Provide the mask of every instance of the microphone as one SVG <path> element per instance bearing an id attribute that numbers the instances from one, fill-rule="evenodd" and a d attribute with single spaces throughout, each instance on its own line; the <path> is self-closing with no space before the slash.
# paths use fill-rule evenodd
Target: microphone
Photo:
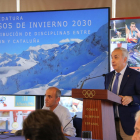
<path id="1" fill-rule="evenodd" d="M 111 86 L 115 75 L 115 71 L 111 79 L 110 83 L 108 87 L 108 90 L 111 91 Z"/>
<path id="2" fill-rule="evenodd" d="M 63 129 L 64 132 L 64 130 L 71 121 L 75 118 L 76 118 L 77 115 L 74 115 L 70 121 Z"/>
<path id="3" fill-rule="evenodd" d="M 106 76 L 106 74 L 104 74 L 94 77 L 86 79 L 82 82 L 80 89 L 82 89 L 83 86 L 85 81 L 90 80 L 88 79 L 98 78 L 96 77 Z"/>

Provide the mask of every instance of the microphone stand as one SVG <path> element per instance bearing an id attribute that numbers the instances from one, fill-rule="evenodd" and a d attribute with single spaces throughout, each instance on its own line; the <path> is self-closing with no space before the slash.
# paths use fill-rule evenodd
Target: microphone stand
<path id="1" fill-rule="evenodd" d="M 75 118 L 76 118 L 77 115 L 74 115 L 70 121 L 63 129 L 64 132 L 64 130 L 69 123 Z"/>
<path id="2" fill-rule="evenodd" d="M 106 76 L 106 74 L 102 74 L 102 75 L 90 78 L 84 80 L 81 85 L 80 88 L 81 90 L 83 86 L 85 81 L 90 80 L 88 79 L 98 78 L 96 77 Z"/>

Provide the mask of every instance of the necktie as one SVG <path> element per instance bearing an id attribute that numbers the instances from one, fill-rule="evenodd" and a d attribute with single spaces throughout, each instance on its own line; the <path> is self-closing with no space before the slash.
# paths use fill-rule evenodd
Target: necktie
<path id="1" fill-rule="evenodd" d="M 115 79 L 112 91 L 113 93 L 117 94 L 118 85 L 119 77 L 121 73 L 116 73 L 116 79 Z M 118 118 L 117 107 L 117 105 L 115 103 L 113 106 L 114 110 L 114 114 L 115 118 Z"/>
<path id="2" fill-rule="evenodd" d="M 121 73 L 116 73 L 116 79 L 115 79 L 112 91 L 113 93 L 117 94 L 118 85 L 119 77 Z"/>

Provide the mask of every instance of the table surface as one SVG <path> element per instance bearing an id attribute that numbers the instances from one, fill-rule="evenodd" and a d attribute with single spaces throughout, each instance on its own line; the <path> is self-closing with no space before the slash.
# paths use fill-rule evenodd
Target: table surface
<path id="1" fill-rule="evenodd" d="M 23 136 L 16 136 L 13 134 L 1 134 L 0 136 L 0 140 L 4 139 L 7 140 L 25 140 L 25 137 Z M 82 140 L 82 138 L 76 137 L 66 137 L 70 140 Z M 95 140 L 94 138 L 93 140 Z"/>
<path id="2" fill-rule="evenodd" d="M 9 133 L 1 134 L 0 135 L 0 140 L 4 139 L 7 140 L 25 140 L 25 137 L 23 136 L 16 136 L 15 134 L 11 134 L 9 130 Z M 67 137 L 68 139 L 73 140 L 82 140 L 82 138 L 76 137 Z M 0 131 L 2 131 L 1 129 Z M 94 138 L 93 140 L 95 140 Z M 6 130 L 6 132 L 7 132 L 7 131 Z M 97 139 L 96 138 L 96 140 L 97 140 Z"/>

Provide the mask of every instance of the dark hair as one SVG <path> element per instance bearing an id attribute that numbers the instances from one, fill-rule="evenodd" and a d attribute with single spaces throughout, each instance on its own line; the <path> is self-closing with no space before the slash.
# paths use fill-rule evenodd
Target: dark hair
<path id="1" fill-rule="evenodd" d="M 52 111 L 48 110 L 42 110 L 40 109 L 30 113 L 26 119 L 24 120 L 23 125 L 23 135 L 24 135 L 26 139 L 35 140 L 63 140 L 65 139 L 64 135 L 61 130 L 61 124 L 58 118 Z"/>

